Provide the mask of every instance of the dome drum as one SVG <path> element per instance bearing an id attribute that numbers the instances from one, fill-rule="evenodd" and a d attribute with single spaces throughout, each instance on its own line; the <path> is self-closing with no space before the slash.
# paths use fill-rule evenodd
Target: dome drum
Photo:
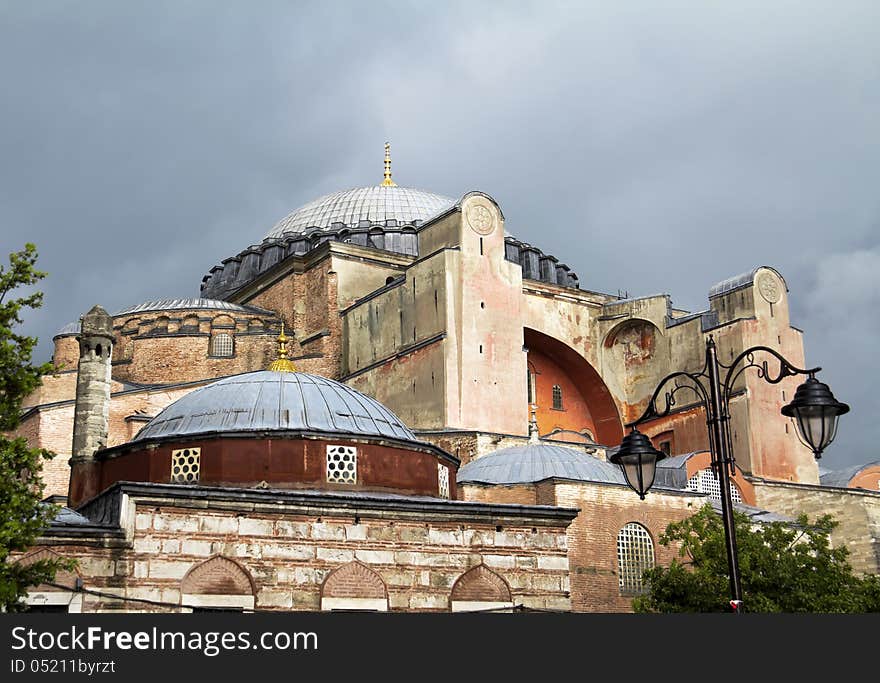
<path id="1" fill-rule="evenodd" d="M 436 497 L 455 497 L 455 475 L 458 463 L 454 458 L 427 444 L 422 448 L 385 441 L 298 434 L 240 434 L 165 440 L 159 444 L 136 442 L 98 452 L 99 490 L 104 490 L 119 481 L 187 484 L 214 487 L 325 490 L 359 490 Z M 352 462 L 352 474 L 335 480 L 328 468 L 332 463 L 332 456 L 341 446 Z M 441 491 L 439 467 L 448 468 L 448 490 Z M 180 457 L 192 460 L 184 473 L 175 464 Z"/>

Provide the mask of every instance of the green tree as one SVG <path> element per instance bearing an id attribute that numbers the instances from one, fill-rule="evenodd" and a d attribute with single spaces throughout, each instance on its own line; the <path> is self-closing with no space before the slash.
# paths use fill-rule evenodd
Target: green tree
<path id="1" fill-rule="evenodd" d="M 871 575 L 862 577 L 854 574 L 847 560 L 848 550 L 844 547 L 834 548 L 830 546 L 829 534 L 837 524 L 828 514 L 810 523 L 804 514 L 793 524 L 780 523 L 754 524 L 745 514 L 734 513 L 745 612 L 880 612 L 880 578 Z M 679 545 L 679 557 L 667 567 L 659 566 L 646 571 L 644 577 L 650 592 L 633 600 L 633 606 L 636 612 L 710 612 L 729 611 L 729 584 L 724 532 L 721 517 L 707 504 L 697 514 L 683 521 L 670 524 L 660 539 L 662 546 Z"/>
<path id="2" fill-rule="evenodd" d="M 14 293 L 20 287 L 30 288 L 46 275 L 34 269 L 38 252 L 33 244 L 27 244 L 24 250 L 10 254 L 8 267 L 0 266 L 0 608 L 10 611 L 18 609 L 28 587 L 52 580 L 58 569 L 72 566 L 69 561 L 45 560 L 23 566 L 9 560 L 10 553 L 23 551 L 29 548 L 57 511 L 56 507 L 42 504 L 43 486 L 40 476 L 43 459 L 51 458 L 53 454 L 43 449 L 29 448 L 25 438 L 11 437 L 5 434 L 19 427 L 22 400 L 40 384 L 42 376 L 52 371 L 51 363 L 32 365 L 31 358 L 37 339 L 16 333 L 14 329 L 22 323 L 21 312 L 27 308 L 36 309 L 42 304 L 42 293 L 36 292 L 15 298 Z"/>

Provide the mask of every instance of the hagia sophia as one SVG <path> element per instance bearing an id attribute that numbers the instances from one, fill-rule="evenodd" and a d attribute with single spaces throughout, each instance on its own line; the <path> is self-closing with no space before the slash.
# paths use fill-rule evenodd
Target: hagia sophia
<path id="1" fill-rule="evenodd" d="M 506 232 L 502 208 L 489 194 L 470 190 L 456 199 L 395 184 L 387 144 L 381 184 L 327 194 L 291 212 L 251 245 L 216 264 L 202 277 L 198 297 L 147 301 L 110 314 L 100 306 L 73 313 L 54 338 L 54 371 L 26 401 L 18 435 L 59 455 L 43 465 L 47 496 L 62 510 L 33 549 L 16 560 L 25 563 L 56 555 L 77 559 L 77 567 L 28 594 L 32 611 L 109 611 L 292 610 L 625 612 L 644 589 L 641 571 L 676 554 L 658 541 L 666 526 L 720 499 L 719 485 L 710 469 L 705 414 L 694 400 L 641 427 L 667 458 L 658 464 L 657 483 L 643 502 L 626 484 L 619 468 L 607 460 L 624 437 L 624 427 L 643 413 L 659 380 L 675 369 L 699 369 L 710 334 L 726 361 L 759 343 L 804 366 L 803 334 L 789 321 L 789 292 L 782 274 L 767 265 L 721 281 L 709 291 L 705 311 L 675 309 L 668 294 L 629 298 L 593 291 L 573 266 Z M 743 372 L 731 403 L 731 438 L 737 465 L 730 495 L 756 523 L 830 512 L 841 522 L 831 541 L 848 546 L 853 567 L 860 572 L 880 572 L 880 462 L 848 472 L 822 471 L 781 410 L 799 383 L 793 376 L 771 385 Z"/>

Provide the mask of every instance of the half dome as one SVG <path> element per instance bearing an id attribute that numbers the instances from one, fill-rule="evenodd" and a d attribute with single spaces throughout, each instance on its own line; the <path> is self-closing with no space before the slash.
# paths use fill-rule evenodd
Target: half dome
<path id="1" fill-rule="evenodd" d="M 411 441 L 420 441 L 393 413 L 377 401 L 339 382 L 307 373 L 258 371 L 225 378 L 187 394 L 164 409 L 136 435 L 134 442 L 188 436 L 238 432 L 286 431 L 390 438 Z"/>
<path id="2" fill-rule="evenodd" d="M 371 186 L 350 189 L 322 196 L 300 207 L 278 222 L 266 236 L 266 239 L 281 237 L 284 233 L 300 233 L 309 228 L 329 229 L 335 222 L 350 227 L 357 227 L 360 222 L 383 223 L 394 219 L 400 224 L 411 224 L 417 221 L 423 221 L 455 203 L 455 199 L 412 188 L 395 186 Z"/>

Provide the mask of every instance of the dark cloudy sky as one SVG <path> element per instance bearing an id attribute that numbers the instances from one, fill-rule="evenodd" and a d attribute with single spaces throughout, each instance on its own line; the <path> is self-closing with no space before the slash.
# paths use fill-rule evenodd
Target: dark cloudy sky
<path id="1" fill-rule="evenodd" d="M 453 196 L 479 188 L 500 201 L 510 232 L 571 264 L 585 288 L 636 295 L 668 292 L 678 307 L 700 310 L 712 283 L 764 263 L 785 275 L 791 291 L 794 324 L 804 330 L 808 363 L 824 365 L 823 377 L 852 408 L 822 465 L 836 468 L 880 458 L 880 374 L 876 370 L 880 317 L 880 4 L 875 0 L 770 0 L 532 3 L 230 2 L 4 1 L 0 1 L 0 251 L 4 255 L 31 240 L 40 250 L 45 306 L 26 320 L 26 332 L 40 337 L 39 360 L 49 358 L 54 330 L 99 302 L 111 311 L 152 298 L 197 296 L 202 275 L 219 260 L 259 241 L 280 217 L 319 194 L 381 181 L 382 143 L 392 140 L 397 182 Z"/>

